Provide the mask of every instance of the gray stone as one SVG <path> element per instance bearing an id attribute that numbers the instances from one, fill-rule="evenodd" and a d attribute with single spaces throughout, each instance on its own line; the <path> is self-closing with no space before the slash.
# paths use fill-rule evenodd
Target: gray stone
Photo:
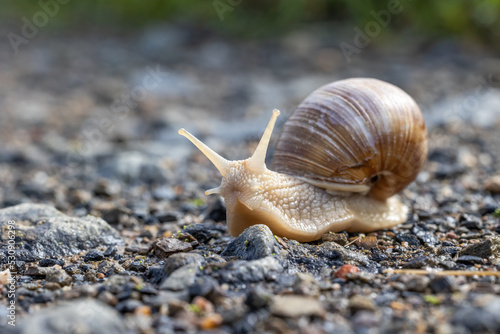
<path id="1" fill-rule="evenodd" d="M 267 306 L 272 299 L 273 298 L 273 294 L 261 285 L 257 285 L 249 291 L 247 295 L 245 300 L 245 304 L 251 308 L 251 309 L 256 310 Z"/>
<path id="2" fill-rule="evenodd" d="M 471 91 L 458 95 L 454 95 L 439 102 L 432 106 L 424 115 L 426 125 L 430 128 L 440 124 L 450 123 L 458 120 L 468 124 L 472 123 L 482 127 L 490 127 L 494 125 L 500 116 L 500 110 L 498 106 L 500 102 L 500 90 L 490 88 L 485 95 L 481 95 L 479 99 L 476 91 Z M 479 102 L 472 108 L 468 108 L 465 102 L 470 100 Z"/>
<path id="3" fill-rule="evenodd" d="M 275 280 L 277 274 L 283 272 L 283 267 L 277 259 L 273 257 L 266 257 L 261 259 L 250 261 L 245 261 L 243 260 L 231 262 L 219 270 L 220 281 L 232 284 L 239 284 L 237 283 L 245 284 L 255 282 L 260 282 L 266 280 L 271 281 Z"/>
<path id="4" fill-rule="evenodd" d="M 318 296 L 320 292 L 319 282 L 309 273 L 297 273 L 296 279 L 293 286 L 293 290 L 295 294 L 303 295 Z"/>
<path id="5" fill-rule="evenodd" d="M 177 291 L 187 289 L 190 285 L 194 283 L 196 276 L 199 271 L 199 264 L 193 263 L 184 266 L 172 272 L 160 285 L 160 289 L 164 290 L 168 290 Z"/>
<path id="6" fill-rule="evenodd" d="M 491 256 L 495 256 L 496 257 L 500 256 L 500 237 L 496 237 L 494 238 L 485 240 L 479 243 L 471 245 L 460 252 L 460 256 L 468 255 L 483 258 L 487 258 Z"/>
<path id="7" fill-rule="evenodd" d="M 475 305 L 468 305 L 460 307 L 455 313 L 452 320 L 453 323 L 464 326 L 469 329 L 473 333 L 496 333 L 500 332 L 500 317 L 498 316 L 500 313 L 500 297 L 492 295 L 485 295 L 477 298 L 475 301 Z"/>
<path id="8" fill-rule="evenodd" d="M 154 254 L 160 258 L 166 258 L 176 253 L 189 251 L 193 249 L 192 245 L 190 243 L 174 238 L 164 238 L 155 242 L 153 245 Z"/>
<path id="9" fill-rule="evenodd" d="M 102 246 L 118 245 L 123 242 L 118 232 L 100 218 L 89 216 L 77 218 L 68 216 L 48 205 L 26 203 L 0 210 L 0 227 L 3 228 L 11 220 L 15 221 L 16 235 L 20 240 L 16 243 L 22 247 L 18 252 L 20 257 L 31 257 L 38 260 L 50 257 L 68 256 L 75 255 L 83 250 L 87 250 Z"/>
<path id="10" fill-rule="evenodd" d="M 338 257 L 342 262 L 351 264 L 360 265 L 367 265 L 371 264 L 370 259 L 365 255 L 359 252 L 353 251 L 346 248 L 334 242 L 324 242 L 321 246 L 322 253 L 328 252 L 333 256 Z"/>
<path id="11" fill-rule="evenodd" d="M 406 284 L 406 288 L 410 291 L 420 292 L 424 292 L 429 285 L 430 281 L 430 279 L 426 276 L 411 275 Z"/>
<path id="12" fill-rule="evenodd" d="M 365 310 L 373 312 L 377 311 L 377 307 L 373 300 L 370 297 L 361 295 L 353 295 L 349 300 L 349 302 L 348 307 L 353 311 Z"/>
<path id="13" fill-rule="evenodd" d="M 19 319 L 18 326 L 15 327 L 13 333 L 40 334 L 44 334 L 49 333 L 53 334 L 82 333 L 133 333 L 126 328 L 119 314 L 114 309 L 103 303 L 92 299 L 80 299 L 58 305 L 45 310 L 42 310 L 24 319 Z"/>
<path id="14" fill-rule="evenodd" d="M 64 270 L 60 269 L 55 269 L 57 270 L 49 270 L 46 274 L 46 279 L 48 282 L 52 282 L 57 283 L 62 286 L 68 286 L 72 283 L 72 279 Z"/>
<path id="15" fill-rule="evenodd" d="M 190 296 L 187 290 L 179 291 L 175 291 L 161 290 L 157 295 L 153 296 L 143 296 L 144 303 L 153 307 L 160 307 L 163 305 L 167 305 L 171 303 L 177 301 L 183 301 L 188 302 Z"/>
<path id="16" fill-rule="evenodd" d="M 276 296 L 272 301 L 270 306 L 270 310 L 272 314 L 279 316 L 291 318 L 296 318 L 302 316 L 322 316 L 325 312 L 324 308 L 318 299 L 311 297 L 306 296 L 288 295 L 282 296 Z"/>
<path id="17" fill-rule="evenodd" d="M 259 224 L 251 226 L 246 229 L 236 238 L 231 241 L 223 252 L 222 256 L 236 256 L 241 259 L 246 260 L 254 260 L 280 253 L 280 247 L 275 238 L 271 230 L 265 225 Z"/>
<path id="18" fill-rule="evenodd" d="M 429 286 L 434 293 L 449 293 L 455 291 L 457 288 L 456 280 L 455 277 L 449 276 L 437 276 L 430 281 Z"/>
<path id="19" fill-rule="evenodd" d="M 163 273 L 166 276 L 170 275 L 174 271 L 185 265 L 194 263 L 201 267 L 204 261 L 204 257 L 197 253 L 176 253 L 167 258 L 165 262 Z"/>

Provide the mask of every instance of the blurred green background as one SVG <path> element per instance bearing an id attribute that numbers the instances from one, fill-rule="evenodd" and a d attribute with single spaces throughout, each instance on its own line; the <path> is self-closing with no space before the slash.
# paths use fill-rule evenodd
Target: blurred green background
<path id="1" fill-rule="evenodd" d="M 371 11 L 377 12 L 386 8 L 391 1 L 348 1 L 320 0 L 316 1 L 292 0 L 267 1 L 263 0 L 171 0 L 167 1 L 115 0 L 84 1 L 80 0 L 60 0 L 59 13 L 50 20 L 46 28 L 61 29 L 108 29 L 122 31 L 142 29 L 146 26 L 163 22 L 188 22 L 203 28 L 215 30 L 222 34 L 239 38 L 265 38 L 299 28 L 304 24 L 334 22 L 352 30 L 352 26 L 361 26 L 374 19 Z M 400 14 L 393 16 L 387 29 L 383 29 L 379 43 L 391 41 L 403 32 L 407 32 L 425 42 L 444 38 L 457 37 L 466 42 L 496 49 L 500 48 L 500 0 L 469 1 L 465 0 L 447 0 L 431 1 L 405 0 L 397 1 L 403 9 Z M 4 22 L 19 24 L 20 18 L 24 16 L 28 18 L 41 9 L 41 3 L 48 4 L 57 0 L 30 1 L 26 0 L 3 1 L 0 16 Z"/>

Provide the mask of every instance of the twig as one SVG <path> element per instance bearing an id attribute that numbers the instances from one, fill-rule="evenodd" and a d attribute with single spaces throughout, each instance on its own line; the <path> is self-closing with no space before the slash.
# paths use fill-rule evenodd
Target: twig
<path id="1" fill-rule="evenodd" d="M 420 269 L 386 269 L 383 273 L 392 274 L 405 274 L 424 275 L 428 275 L 432 274 L 438 276 L 495 276 L 500 277 L 500 271 L 471 271 L 459 270 L 439 271 L 435 271 Z"/>
<path id="2" fill-rule="evenodd" d="M 362 237 L 360 234 L 357 238 L 348 243 L 344 246 L 345 248 L 350 245 L 361 239 Z"/>

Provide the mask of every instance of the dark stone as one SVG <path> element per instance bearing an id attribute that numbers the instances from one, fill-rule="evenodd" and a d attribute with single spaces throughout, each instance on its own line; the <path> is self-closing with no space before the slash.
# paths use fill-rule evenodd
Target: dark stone
<path id="1" fill-rule="evenodd" d="M 498 207 L 498 204 L 494 203 L 486 203 L 479 209 L 479 213 L 483 216 L 483 215 L 492 214 L 495 212 Z"/>
<path id="2" fill-rule="evenodd" d="M 269 291 L 263 287 L 258 285 L 253 288 L 248 292 L 245 300 L 245 304 L 251 308 L 251 309 L 256 310 L 267 306 L 272 299 L 274 295 Z"/>
<path id="3" fill-rule="evenodd" d="M 406 233 L 400 233 L 396 235 L 396 239 L 401 243 L 404 242 L 406 242 L 410 245 L 408 246 L 416 247 L 420 246 L 420 242 L 418 238 L 415 235 Z"/>
<path id="4" fill-rule="evenodd" d="M 104 259 L 104 256 L 102 252 L 97 250 L 91 250 L 84 256 L 84 260 L 85 262 L 94 261 L 99 261 Z"/>
<path id="5" fill-rule="evenodd" d="M 101 179 L 103 180 L 99 180 L 95 186 L 94 190 L 94 194 L 98 196 L 111 198 L 119 194 L 121 190 L 121 188 L 120 183 L 117 182 L 113 180 L 107 179 Z"/>
<path id="6" fill-rule="evenodd" d="M 90 266 L 86 264 L 82 264 L 80 267 L 81 271 L 85 273 L 86 272 L 87 272 L 92 269 L 91 266 Z"/>
<path id="7" fill-rule="evenodd" d="M 429 161 L 433 161 L 441 163 L 452 163 L 456 162 L 457 158 L 457 154 L 456 151 L 442 148 L 435 148 L 430 151 L 428 155 L 428 159 Z"/>
<path id="8" fill-rule="evenodd" d="M 129 270 L 139 272 L 144 272 L 148 269 L 147 268 L 140 260 L 135 260 L 137 261 L 132 262 L 130 266 L 128 268 Z"/>
<path id="9" fill-rule="evenodd" d="M 500 238 L 497 237 L 492 239 L 488 239 L 476 244 L 471 245 L 466 248 L 460 252 L 460 256 L 469 255 L 474 256 L 482 258 L 487 258 L 493 255 L 498 257 L 500 254 Z"/>
<path id="10" fill-rule="evenodd" d="M 161 223 L 172 222 L 179 220 L 182 215 L 180 212 L 174 211 L 161 211 L 163 212 L 158 212 L 154 214 L 155 218 Z"/>
<path id="11" fill-rule="evenodd" d="M 26 203 L 0 210 L 0 228 L 6 225 L 9 220 L 24 221 L 23 225 L 16 226 L 17 233 L 16 244 L 22 244 L 23 249 L 16 251 L 16 259 L 25 261 L 42 260 L 46 258 L 55 258 L 75 255 L 85 250 L 93 249 L 99 246 L 107 246 L 119 244 L 123 242 L 118 232 L 111 227 L 102 219 L 90 216 L 78 218 L 67 216 L 50 206 L 39 204 Z"/>
<path id="12" fill-rule="evenodd" d="M 53 292 L 49 291 L 43 291 L 39 293 L 34 295 L 33 302 L 36 303 L 45 303 L 50 302 L 54 300 L 54 296 Z"/>
<path id="13" fill-rule="evenodd" d="M 45 267 L 33 266 L 28 266 L 25 271 L 25 275 L 30 276 L 38 276 L 42 277 L 46 276 L 46 274 L 50 269 Z"/>
<path id="14" fill-rule="evenodd" d="M 259 224 L 251 226 L 246 229 L 237 237 L 231 241 L 221 255 L 224 256 L 235 256 L 244 260 L 255 260 L 278 254 L 280 254 L 280 246 L 274 237 L 273 232 L 265 225 Z"/>
<path id="15" fill-rule="evenodd" d="M 417 217 L 418 215 L 419 220 L 426 220 L 431 218 L 432 217 L 432 213 L 429 211 L 421 209 L 420 209 L 416 211 Z"/>
<path id="16" fill-rule="evenodd" d="M 147 225 L 156 225 L 160 223 L 160 221 L 155 217 L 151 216 L 147 216 L 144 220 L 144 224 Z"/>
<path id="17" fill-rule="evenodd" d="M 19 151 L 2 149 L 1 151 L 0 149 L 0 163 L 17 164 L 21 165 L 26 164 L 29 162 L 28 157 L 26 157 L 24 153 Z"/>
<path id="18" fill-rule="evenodd" d="M 77 274 L 81 272 L 79 266 L 75 264 L 70 265 L 62 268 L 70 275 Z"/>
<path id="19" fill-rule="evenodd" d="M 176 253 L 189 251 L 193 249 L 191 244 L 187 242 L 174 238 L 163 238 L 153 243 L 153 250 L 155 255 L 159 258 L 166 258 Z"/>
<path id="20" fill-rule="evenodd" d="M 120 217 L 123 215 L 130 215 L 131 211 L 128 209 L 124 207 L 118 206 L 114 203 L 111 203 L 111 205 L 101 205 L 100 207 L 94 208 L 99 211 L 102 218 L 104 220 L 110 224 L 113 225 L 117 225 L 120 221 Z"/>
<path id="21" fill-rule="evenodd" d="M 131 334 L 132 332 L 126 328 L 123 320 L 113 308 L 94 299 L 78 299 L 55 306 L 36 312 L 15 327 L 14 333 L 46 334 L 47 333 L 55 334 L 80 333 L 104 333 Z"/>
<path id="22" fill-rule="evenodd" d="M 164 272 L 164 268 L 162 267 L 150 267 L 148 270 L 146 277 L 151 284 L 159 284 L 164 277 L 163 270 Z"/>
<path id="23" fill-rule="evenodd" d="M 403 267 L 407 269 L 419 269 L 428 265 L 429 259 L 427 256 L 420 256 L 416 257 L 411 260 L 406 264 Z"/>
<path id="24" fill-rule="evenodd" d="M 500 297 L 496 296 L 484 296 L 481 303 L 477 303 L 479 306 L 466 305 L 459 308 L 454 314 L 452 319 L 452 323 L 466 327 L 471 333 L 500 333 L 500 317 L 498 316 L 500 313 Z"/>
<path id="25" fill-rule="evenodd" d="M 176 236 L 179 240 L 190 243 L 193 248 L 194 248 L 199 245 L 199 243 L 197 239 L 195 238 L 190 234 L 183 231 L 184 232 L 179 232 Z"/>
<path id="26" fill-rule="evenodd" d="M 214 201 L 212 201 L 205 211 L 205 219 L 211 220 L 216 222 L 225 221 L 226 219 L 226 209 L 222 200 L 221 199 L 217 199 Z"/>
<path id="27" fill-rule="evenodd" d="M 483 228 L 483 223 L 480 218 L 470 214 L 462 214 L 459 219 L 459 223 L 460 225 L 469 229 L 473 229 L 478 230 Z"/>
<path id="28" fill-rule="evenodd" d="M 195 280 L 193 284 L 190 285 L 188 290 L 191 297 L 200 296 L 210 299 L 210 295 L 219 290 L 219 285 L 217 281 L 213 278 L 209 276 L 203 276 L 205 277 L 200 277 Z"/>
<path id="29" fill-rule="evenodd" d="M 457 262 L 459 262 L 467 264 L 483 263 L 483 259 L 480 257 L 468 255 L 462 255 L 464 256 L 460 256 L 457 260 Z"/>
<path id="30" fill-rule="evenodd" d="M 159 292 L 159 290 L 155 289 L 153 286 L 149 285 L 146 285 L 142 286 L 137 286 L 136 285 L 135 290 L 139 291 L 142 295 L 157 295 Z"/>
<path id="31" fill-rule="evenodd" d="M 463 165 L 457 164 L 438 164 L 438 167 L 434 174 L 436 178 L 436 179 L 441 180 L 450 178 L 457 177 L 465 172 L 466 170 Z"/>
<path id="32" fill-rule="evenodd" d="M 50 189 L 42 185 L 35 183 L 30 182 L 28 183 L 23 183 L 18 186 L 18 190 L 22 193 L 28 197 L 33 198 L 37 198 L 35 199 L 41 200 L 48 197 L 51 197 L 52 195 L 53 190 Z"/>
<path id="33" fill-rule="evenodd" d="M 55 265 L 63 266 L 64 264 L 64 260 L 52 259 L 44 259 L 39 261 L 39 266 L 44 267 L 51 267 Z"/>
<path id="34" fill-rule="evenodd" d="M 447 276 L 437 276 L 430 281 L 429 285 L 433 293 L 448 293 L 452 292 L 456 290 L 456 285 L 455 280 L 453 277 Z"/>
<path id="35" fill-rule="evenodd" d="M 105 251 L 103 254 L 105 257 L 112 257 L 116 254 L 117 250 L 114 246 L 109 246 Z"/>
<path id="36" fill-rule="evenodd" d="M 412 231 L 425 245 L 430 246 L 435 246 L 438 242 L 433 233 L 427 231 L 422 227 L 416 224 L 415 224 L 412 230 Z"/>
<path id="37" fill-rule="evenodd" d="M 396 234 L 396 240 L 400 242 L 407 242 L 409 246 L 416 247 L 420 246 L 420 242 L 416 236 L 412 234 L 406 233 L 400 233 Z"/>
<path id="38" fill-rule="evenodd" d="M 120 292 L 116 294 L 116 298 L 121 301 L 130 299 L 132 295 L 133 291 L 132 287 L 128 286 L 122 286 L 124 287 L 120 287 L 119 289 L 121 288 Z"/>
<path id="39" fill-rule="evenodd" d="M 143 305 L 140 301 L 133 299 L 129 299 L 119 302 L 115 307 L 115 309 L 121 313 L 130 313 L 134 311 L 137 308 Z"/>
<path id="40" fill-rule="evenodd" d="M 210 223 L 206 223 L 198 224 L 192 224 L 183 229 L 182 231 L 190 234 L 197 239 L 200 243 L 204 243 L 208 242 L 212 238 L 216 239 L 220 237 L 223 233 L 227 232 L 227 225 L 222 225 Z"/>
<path id="41" fill-rule="evenodd" d="M 447 254 L 454 255 L 458 253 L 459 249 L 458 247 L 442 247 L 439 251 L 440 254 Z"/>

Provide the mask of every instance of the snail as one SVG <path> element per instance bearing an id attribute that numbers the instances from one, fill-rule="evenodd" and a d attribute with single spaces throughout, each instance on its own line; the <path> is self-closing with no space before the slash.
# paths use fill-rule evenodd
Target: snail
<path id="1" fill-rule="evenodd" d="M 329 231 L 366 232 L 389 228 L 406 220 L 409 210 L 396 195 L 416 178 L 426 160 L 428 143 L 425 124 L 419 108 L 414 100 L 400 88 L 386 82 L 369 78 L 351 78 L 330 83 L 312 92 L 297 108 L 285 123 L 275 149 L 270 171 L 266 166 L 265 159 L 270 139 L 279 111 L 275 110 L 253 155 L 246 160 L 230 161 L 220 156 L 183 128 L 178 132 L 191 141 L 215 166 L 222 176 L 221 186 L 208 190 L 204 194 L 220 194 L 226 202 L 228 232 L 235 237 L 249 226 L 256 224 L 266 224 L 275 235 L 303 242 L 316 240 Z"/>

